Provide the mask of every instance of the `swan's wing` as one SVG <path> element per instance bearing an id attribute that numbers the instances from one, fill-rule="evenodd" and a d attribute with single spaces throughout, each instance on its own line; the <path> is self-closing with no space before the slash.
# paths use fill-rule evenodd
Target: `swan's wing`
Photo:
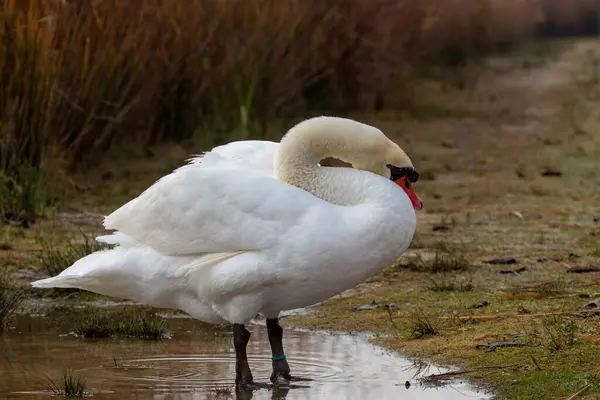
<path id="1" fill-rule="evenodd" d="M 248 140 L 246 141 L 237 141 L 213 148 L 210 153 L 219 155 L 219 158 L 212 157 L 209 159 L 202 156 L 196 157 L 191 160 L 192 163 L 201 163 L 210 164 L 214 167 L 226 166 L 259 172 L 271 176 L 273 175 L 275 155 L 279 147 L 279 143 L 270 141 Z"/>
<path id="2" fill-rule="evenodd" d="M 205 153 L 206 163 L 187 165 L 162 178 L 138 197 L 132 200 L 105 218 L 104 227 L 111 230 L 116 230 L 138 243 L 152 247 L 165 255 L 177 255 L 262 250 L 274 247 L 279 239 L 314 212 L 334 212 L 335 206 L 320 199 L 307 192 L 260 173 L 222 165 L 217 167 L 219 154 Z"/>

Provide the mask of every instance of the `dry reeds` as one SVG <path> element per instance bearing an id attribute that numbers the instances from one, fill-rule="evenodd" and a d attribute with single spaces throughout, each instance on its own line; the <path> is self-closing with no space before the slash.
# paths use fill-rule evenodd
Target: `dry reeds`
<path id="1" fill-rule="evenodd" d="M 0 204 L 5 196 L 13 199 L 9 210 L 2 204 L 2 214 L 19 214 L 30 201 L 28 213 L 37 212 L 48 200 L 44 193 L 30 193 L 22 199 L 21 169 L 33 169 L 43 176 L 44 160 L 59 149 L 70 164 L 83 168 L 94 163 L 106 147 L 121 140 L 134 140 L 142 145 L 166 139 L 193 139 L 199 151 L 221 141 L 265 136 L 272 120 L 295 118 L 326 109 L 339 111 L 372 107 L 375 96 L 401 92 L 406 66 L 419 57 L 450 51 L 458 61 L 494 45 L 532 35 L 538 25 L 550 18 L 560 20 L 573 13 L 564 23 L 577 23 L 579 16 L 598 11 L 593 0 L 554 1 L 550 0 L 304 0 L 300 1 L 260 0 L 2 0 L 0 12 L 0 163 Z"/>

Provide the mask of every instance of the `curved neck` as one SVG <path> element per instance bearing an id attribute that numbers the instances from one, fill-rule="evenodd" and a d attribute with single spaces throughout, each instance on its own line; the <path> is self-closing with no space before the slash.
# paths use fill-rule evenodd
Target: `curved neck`
<path id="1" fill-rule="evenodd" d="M 332 157 L 354 164 L 353 156 L 360 154 L 359 149 L 366 148 L 366 143 L 361 143 L 365 138 L 369 138 L 368 132 L 376 129 L 370 126 L 342 118 L 328 117 L 320 117 L 304 121 L 290 129 L 281 142 L 275 158 L 275 176 L 282 181 L 310 192 L 316 196 L 333 203 L 343 205 L 352 205 L 364 200 L 362 195 L 352 188 L 351 184 L 356 175 L 357 170 L 350 168 L 338 168 L 322 167 L 318 165 L 321 160 Z"/>
<path id="2" fill-rule="evenodd" d="M 333 117 L 320 117 L 304 121 L 291 128 L 281 141 L 275 162 L 276 176 L 285 175 L 296 168 L 316 167 L 320 161 L 328 157 L 338 158 L 351 163 L 347 156 L 353 154 L 355 149 L 360 147 L 360 139 L 364 137 L 364 131 L 373 130 L 373 127 L 350 120 Z"/>

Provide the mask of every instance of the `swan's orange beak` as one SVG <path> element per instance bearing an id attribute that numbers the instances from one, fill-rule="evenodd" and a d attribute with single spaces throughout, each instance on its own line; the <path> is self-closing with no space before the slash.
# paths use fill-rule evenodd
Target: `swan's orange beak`
<path id="1" fill-rule="evenodd" d="M 394 181 L 396 184 L 403 188 L 406 193 L 411 201 L 413 206 L 417 210 L 421 210 L 423 207 L 423 202 L 415 192 L 412 187 L 411 183 L 407 177 L 403 177 L 399 179 Z"/>

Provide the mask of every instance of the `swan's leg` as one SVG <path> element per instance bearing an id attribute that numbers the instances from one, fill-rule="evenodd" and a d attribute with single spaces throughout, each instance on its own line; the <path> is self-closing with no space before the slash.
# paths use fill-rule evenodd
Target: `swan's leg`
<path id="1" fill-rule="evenodd" d="M 307 378 L 302 378 L 290 375 L 290 368 L 286 360 L 282 342 L 283 334 L 283 329 L 278 322 L 278 318 L 267 318 L 267 327 L 269 340 L 272 352 L 272 362 L 273 370 L 270 379 L 274 384 L 286 384 L 292 381 L 310 381 L 313 379 Z"/>
<path id="2" fill-rule="evenodd" d="M 248 363 L 246 350 L 251 334 L 245 327 L 243 324 L 233 324 L 233 338 L 236 355 L 236 385 L 240 385 L 244 386 L 253 384 L 253 377 Z"/>
<path id="3" fill-rule="evenodd" d="M 273 371 L 270 378 L 271 382 L 275 383 L 288 383 L 291 379 L 290 372 L 290 368 L 285 357 L 282 341 L 283 335 L 283 329 L 278 322 L 278 318 L 271 319 L 267 318 L 266 325 L 267 323 L 268 336 L 272 352 L 272 361 Z"/>

